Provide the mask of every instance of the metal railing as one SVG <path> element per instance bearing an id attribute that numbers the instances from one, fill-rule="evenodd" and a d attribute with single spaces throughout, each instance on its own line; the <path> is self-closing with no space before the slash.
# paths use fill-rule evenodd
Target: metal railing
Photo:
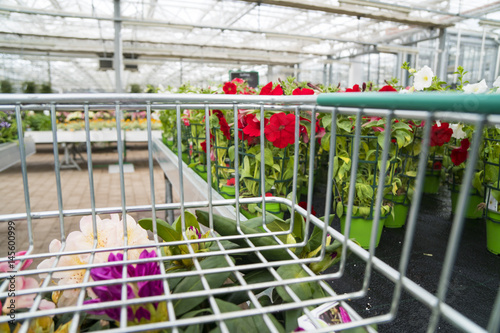
<path id="1" fill-rule="evenodd" d="M 289 96 L 183 95 L 138 94 L 0 95 L 0 110 L 14 110 L 17 119 L 26 211 L 0 215 L 0 223 L 6 225 L 11 221 L 18 225 L 26 225 L 28 243 L 24 244 L 27 252 L 11 270 L 1 273 L 0 299 L 4 305 L 9 292 L 9 279 L 13 274 L 18 279 L 45 275 L 39 287 L 15 291 L 17 296 L 35 294 L 34 302 L 27 311 L 15 313 L 15 321 L 22 324 L 20 332 L 27 332 L 31 321 L 37 318 L 71 313 L 73 317 L 70 332 L 77 332 L 79 320 L 88 312 L 117 308 L 120 315 L 113 332 L 133 332 L 165 329 L 180 332 L 190 325 L 212 325 L 230 333 L 232 320 L 243 321 L 247 318 L 256 318 L 271 332 L 281 331 L 273 317 L 285 312 L 296 310 L 305 315 L 315 324 L 317 332 L 338 331 L 361 326 L 371 331 L 396 318 L 403 293 L 407 293 L 431 310 L 426 332 L 434 332 L 442 319 L 457 329 L 468 332 L 498 332 L 500 324 L 500 292 L 496 297 L 487 327 L 480 326 L 475 321 L 446 303 L 449 282 L 460 246 L 466 204 L 475 166 L 478 159 L 483 127 L 500 125 L 500 96 L 414 94 L 404 95 L 386 93 L 368 94 L 325 94 L 317 96 Z M 153 141 L 151 134 L 151 115 L 155 110 L 176 109 L 177 117 L 177 158 L 182 162 L 181 116 L 184 109 L 204 109 L 205 119 L 210 119 L 211 109 L 229 110 L 235 134 L 238 130 L 238 109 L 255 110 L 262 120 L 266 111 L 285 111 L 295 115 L 295 134 L 294 155 L 299 156 L 300 116 L 305 113 L 311 116 L 310 137 L 314 138 L 316 120 L 320 115 L 331 114 L 330 147 L 336 147 L 336 119 L 341 116 L 350 116 L 356 122 L 351 167 L 353 171 L 358 169 L 362 117 L 382 117 L 386 119 L 385 131 L 389 133 L 393 119 L 411 119 L 425 121 L 420 157 L 428 155 L 432 122 L 436 120 L 471 123 L 476 126 L 459 200 L 458 210 L 453 219 L 436 293 L 425 289 L 407 276 L 420 208 L 427 159 L 421 157 L 398 267 L 390 266 L 376 256 L 375 232 L 371 233 L 370 246 L 367 251 L 348 238 L 353 215 L 355 188 L 350 187 L 345 230 L 344 234 L 310 213 L 314 190 L 315 166 L 315 153 L 309 153 L 307 209 L 299 207 L 296 196 L 297 172 L 293 173 L 292 195 L 287 198 L 271 197 L 240 197 L 241 162 L 237 153 L 234 157 L 235 199 L 214 200 L 212 193 L 212 176 L 207 177 L 208 189 L 206 201 L 191 201 L 185 196 L 183 167 L 178 166 L 178 188 L 180 193 L 178 202 L 162 203 L 155 196 Z M 127 206 L 123 167 L 123 147 L 118 145 L 121 207 L 96 208 L 92 155 L 89 128 L 89 114 L 91 110 L 114 111 L 119 142 L 121 112 L 125 110 L 146 110 L 148 122 L 148 155 L 151 201 L 149 205 Z M 49 110 L 52 121 L 52 135 L 58 211 L 32 211 L 21 113 L 26 110 Z M 83 111 L 85 115 L 88 180 L 91 207 L 70 210 L 65 208 L 62 192 L 61 168 L 57 142 L 56 115 L 58 111 Z M 156 223 L 152 224 L 153 244 L 133 245 L 127 243 L 128 234 L 126 221 L 123 225 L 125 244 L 109 248 L 101 248 L 98 244 L 97 216 L 101 214 L 143 212 L 151 212 L 151 218 L 156 217 L 160 211 L 176 211 L 180 218 L 182 239 L 166 243 L 161 241 Z M 240 213 L 242 204 L 261 204 L 264 212 L 267 203 L 279 203 L 291 210 L 289 230 L 273 231 L 267 229 L 263 217 L 263 232 L 247 234 Z M 97 255 L 111 251 L 122 251 L 125 264 L 159 263 L 160 273 L 156 275 L 121 278 L 109 281 L 94 281 L 91 277 L 91 269 L 114 266 L 119 267 L 124 263 L 96 262 Z M 366 297 L 374 274 L 379 274 L 393 285 L 390 311 L 374 316 L 362 317 L 349 305 L 351 301 Z M 36 253 L 32 221 L 59 218 L 61 245 L 59 252 Z M 65 217 L 92 215 L 93 248 L 86 250 L 75 250 L 65 241 L 68 234 Z M 310 310 L 328 302 L 340 302 L 347 310 L 354 321 L 333 327 L 321 327 Z M 169 320 L 132 325 L 127 321 L 127 308 L 147 303 L 164 304 Z M 332 287 L 338 279 L 345 277 L 350 262 L 348 253 L 366 263 L 361 289 L 337 294 Z M 203 209 L 208 211 L 208 238 L 192 240 L 187 236 L 188 226 L 184 210 Z M 317 275 L 310 268 L 309 264 L 321 262 L 325 258 L 328 235 L 342 244 L 340 261 L 333 271 Z M 221 206 L 234 206 L 237 232 L 233 235 L 218 235 L 214 225 L 214 208 Z M 52 285 L 55 275 L 76 270 L 74 266 L 60 266 L 59 262 L 71 255 L 85 256 L 88 260 L 77 267 L 84 278 L 78 284 Z M 121 285 L 121 298 L 103 303 L 85 303 L 87 289 L 113 284 Z M 160 279 L 164 294 L 127 299 L 127 284 Z M 78 293 L 77 302 L 68 306 L 38 310 L 46 294 L 74 290 Z M 193 317 L 176 316 L 177 304 L 183 300 L 204 297 L 210 310 Z M 306 246 L 313 226 L 320 228 L 322 246 L 317 257 L 299 257 L 293 249 Z M 333 213 L 333 180 L 335 148 L 325 152 L 329 162 L 326 182 L 325 217 Z M 245 292 L 251 308 L 226 311 L 218 301 L 223 295 Z M 281 288 L 288 294 L 288 302 L 264 304 L 259 301 L 260 291 Z M 294 285 L 318 283 L 322 296 L 302 300 Z M 196 276 L 200 288 L 176 292 L 170 287 L 174 281 Z M 305 222 L 303 240 L 297 243 L 286 243 L 281 236 L 291 235 L 301 215 Z M 28 260 L 42 260 L 54 258 L 51 267 L 25 270 L 20 267 Z M 164 264 L 181 259 L 192 260 L 192 270 L 166 270 Z M 271 278 L 265 281 L 247 282 L 244 275 L 259 269 L 267 271 Z M 209 276 L 227 272 L 233 282 L 211 287 Z M 156 257 L 136 259 L 129 258 L 130 250 L 154 249 Z M 376 207 L 382 207 L 385 172 L 379 170 L 379 190 L 374 198 Z M 392 138 L 386 134 L 382 142 L 381 166 L 387 163 Z M 264 125 L 261 121 L 261 182 L 265 179 Z M 194 252 L 193 247 L 203 242 L 211 242 L 219 247 L 208 252 Z M 279 267 L 291 267 L 300 266 L 301 276 L 283 276 Z M 251 254 L 257 260 L 242 265 L 235 263 L 231 257 Z M 186 245 L 189 253 L 175 254 L 165 252 L 167 246 Z M 219 267 L 206 267 L 203 263 L 209 258 L 223 258 Z M 381 222 L 380 210 L 374 210 L 374 231 Z M 228 247 L 226 241 L 244 243 L 245 247 Z M 266 245 L 256 245 L 258 237 L 272 240 Z M 268 251 L 278 251 L 283 256 L 270 259 Z M 309 143 L 310 152 L 314 152 L 318 143 L 313 139 Z M 230 143 L 238 147 L 241 139 L 236 134 Z M 0 324 L 9 322 L 11 318 L 5 313 L 0 319 Z M 6 253 L 0 263 L 13 262 Z M 356 184 L 356 172 L 352 171 L 350 182 Z M 213 161 L 206 158 L 207 170 L 211 170 Z M 210 136 L 209 122 L 206 122 L 206 137 Z M 298 157 L 294 161 L 294 170 L 298 170 Z M 211 146 L 207 144 L 206 149 L 209 157 Z"/>

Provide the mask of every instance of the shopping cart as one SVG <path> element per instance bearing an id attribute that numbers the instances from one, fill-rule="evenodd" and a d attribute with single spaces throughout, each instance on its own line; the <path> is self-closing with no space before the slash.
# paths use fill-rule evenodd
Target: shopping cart
<path id="1" fill-rule="evenodd" d="M 296 329 L 303 323 L 305 330 L 320 332 L 341 331 L 356 327 L 371 332 L 398 318 L 398 310 L 407 295 L 429 309 L 429 317 L 422 319 L 429 325 L 412 330 L 434 332 L 441 323 L 466 332 L 500 332 L 500 292 L 489 307 L 489 321 L 481 325 L 465 311 L 458 310 L 446 302 L 450 281 L 461 244 L 461 235 L 465 223 L 464 214 L 484 127 L 500 125 L 500 95 L 415 94 L 403 95 L 386 93 L 368 94 L 325 94 L 317 96 L 269 96 L 122 94 L 0 95 L 0 109 L 16 111 L 26 212 L 0 215 L 0 221 L 12 232 L 6 234 L 1 264 L 13 264 L 1 272 L 0 299 L 3 305 L 10 304 L 10 291 L 17 296 L 36 294 L 32 305 L 24 311 L 7 312 L 0 319 L 0 327 L 13 320 L 21 325 L 20 332 L 26 332 L 37 319 L 49 316 L 65 317 L 70 332 L 76 332 L 88 313 L 99 313 L 115 309 L 116 320 L 111 332 L 161 331 L 184 332 L 218 330 L 223 332 L 266 331 L 277 332 Z M 386 120 L 385 131 L 389 132 L 393 119 L 425 120 L 420 156 L 427 156 L 433 120 L 472 123 L 475 129 L 457 211 L 453 219 L 436 291 L 429 291 L 407 276 L 421 201 L 427 158 L 419 159 L 414 192 L 400 253 L 396 254 L 400 263 L 392 266 L 376 257 L 376 233 L 372 232 L 367 251 L 349 238 L 353 212 L 354 186 L 349 190 L 344 233 L 311 214 L 314 186 L 317 140 L 311 140 L 308 161 L 307 209 L 299 207 L 296 193 L 299 159 L 295 160 L 291 195 L 286 198 L 272 196 L 240 197 L 240 154 L 234 154 L 235 199 L 223 199 L 212 188 L 213 179 L 208 175 L 205 186 L 193 188 L 200 181 L 182 161 L 181 115 L 184 109 L 202 109 L 207 120 L 215 109 L 232 110 L 233 133 L 238 133 L 238 110 L 256 110 L 262 120 L 266 111 L 285 111 L 295 116 L 295 139 L 300 138 L 299 118 L 304 112 L 310 116 L 310 136 L 315 136 L 317 118 L 326 114 L 332 117 L 329 147 L 336 147 L 336 118 L 349 115 L 356 128 L 352 141 L 352 170 L 357 170 L 362 136 L 360 122 L 363 117 L 381 117 Z M 148 136 L 148 159 L 150 171 L 151 204 L 141 206 L 128 206 L 125 199 L 123 147 L 118 145 L 122 207 L 95 208 L 92 150 L 89 132 L 89 111 L 115 111 L 118 137 L 121 133 L 120 120 L 125 110 L 146 110 L 150 134 L 152 113 L 156 110 L 175 110 L 177 117 L 177 153 L 161 148 L 162 140 Z M 58 211 L 33 211 L 31 207 L 23 128 L 20 120 L 24 110 L 42 111 L 49 110 L 51 115 Z M 65 208 L 62 195 L 56 121 L 57 111 L 83 111 L 85 115 L 87 159 L 91 206 L 86 209 L 70 210 Z M 135 212 L 150 212 L 150 218 L 164 216 L 165 212 L 177 212 L 182 239 L 164 242 L 167 226 L 150 222 L 152 244 L 127 244 L 133 238 L 126 223 L 122 224 L 124 244 L 110 248 L 99 247 L 98 216 L 118 213 L 124 215 Z M 260 204 L 263 212 L 269 203 L 278 203 L 291 209 L 289 227 L 283 231 L 269 230 L 263 217 L 260 232 L 248 232 L 246 218 L 241 216 L 242 204 Z M 382 277 L 390 287 L 386 294 L 392 294 L 387 311 L 372 316 L 360 315 L 353 304 L 369 294 L 373 277 Z M 65 229 L 65 217 L 91 215 L 92 249 L 74 250 L 65 240 L 70 230 Z M 58 251 L 35 253 L 33 224 L 59 218 L 61 246 Z M 170 193 L 166 204 L 156 197 L 153 169 L 155 159 L 177 176 L 167 183 L 180 192 L 175 203 Z M 347 277 L 352 260 L 364 266 L 360 286 L 346 292 L 336 292 L 336 282 Z M 335 149 L 330 149 L 327 155 L 328 172 L 325 182 L 325 217 L 333 214 L 333 180 Z M 46 298 L 76 289 L 76 303 L 63 307 L 38 309 Z M 338 263 L 322 274 L 313 273 L 311 264 L 319 264 L 330 255 L 327 244 L 338 241 Z M 334 327 L 320 323 L 320 314 L 331 309 L 339 312 L 338 304 L 346 311 L 353 321 L 338 321 Z M 89 302 L 90 290 L 105 289 L 117 285 L 119 297 L 105 302 Z M 15 229 L 26 225 L 28 244 L 16 244 L 16 251 L 26 247 L 27 254 L 13 258 L 9 246 L 15 244 Z M 151 293 L 136 297 L 129 296 L 130 287 L 158 280 L 159 294 Z M 196 209 L 208 227 L 206 238 L 192 237 L 192 214 Z M 44 275 L 39 287 L 12 291 L 11 279 L 36 278 Z M 81 270 L 81 282 L 54 285 L 54 280 L 76 268 Z M 374 207 L 381 207 L 387 173 L 380 167 Z M 306 247 L 311 234 L 315 234 L 318 252 L 308 257 L 298 257 L 296 249 Z M 228 219 L 233 214 L 234 234 L 221 234 L 217 228 L 223 214 Z M 388 134 L 381 142 L 380 165 L 387 165 L 392 141 Z M 261 188 L 265 188 L 264 125 L 261 121 Z M 48 266 L 25 270 L 21 267 L 30 259 L 39 261 L 54 258 Z M 152 318 L 143 317 L 142 322 L 131 320 L 130 312 L 146 306 Z M 110 279 L 92 279 L 91 271 L 96 269 L 114 271 L 117 275 Z M 146 264 L 155 269 L 154 275 L 133 275 L 130 269 Z M 290 243 L 284 240 L 295 231 L 303 217 L 302 240 Z M 123 260 L 104 262 L 96 260 L 111 251 L 123 253 Z M 60 262 L 71 255 L 86 259 L 77 266 L 60 266 Z M 165 269 L 173 261 L 189 262 L 190 269 Z M 382 220 L 380 209 L 373 209 L 373 231 L 377 230 Z M 133 259 L 131 253 L 145 248 L 154 250 L 151 255 Z M 252 273 L 265 270 L 265 278 L 252 278 Z M 213 160 L 206 158 L 206 170 L 212 170 Z M 210 251 L 195 251 L 210 242 Z M 239 147 L 241 139 L 234 134 L 234 146 Z M 206 138 L 211 137 L 208 120 L 205 129 Z M 356 183 L 356 172 L 351 172 L 350 183 Z M 174 253 L 170 249 L 182 247 L 186 252 Z M 296 140 L 293 150 L 297 157 L 299 146 Z M 231 297 L 245 301 L 231 303 Z M 105 322 L 95 321 L 94 329 Z M 246 256 L 253 260 L 237 261 Z M 212 148 L 206 144 L 207 156 Z"/>

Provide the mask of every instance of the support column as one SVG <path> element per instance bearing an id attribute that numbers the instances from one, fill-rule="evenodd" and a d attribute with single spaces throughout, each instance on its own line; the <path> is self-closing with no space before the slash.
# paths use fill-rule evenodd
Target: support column
<path id="1" fill-rule="evenodd" d="M 436 69 L 434 72 L 438 77 L 445 80 L 446 81 L 447 66 L 446 51 L 446 30 L 444 29 L 440 29 L 438 46 L 436 50 L 436 56 L 437 60 Z"/>
<path id="2" fill-rule="evenodd" d="M 123 51 L 121 29 L 121 17 L 120 0 L 114 0 L 114 29 L 115 33 L 114 44 L 114 59 L 115 81 L 116 93 L 122 93 L 123 91 L 122 79 L 123 69 L 123 57 L 122 53 Z"/>
<path id="3" fill-rule="evenodd" d="M 362 84 L 363 82 L 363 66 L 362 59 L 359 57 L 355 57 L 351 59 L 349 71 L 348 86 L 349 87 L 351 87 L 356 84 Z"/>
<path id="4" fill-rule="evenodd" d="M 459 64 L 460 55 L 461 41 L 461 26 L 459 26 L 457 37 L 456 54 L 455 59 L 454 72 L 456 72 L 458 68 Z M 458 76 L 456 73 L 454 76 L 453 83 L 457 84 Z"/>
<path id="5" fill-rule="evenodd" d="M 480 59 L 478 72 L 477 81 L 479 81 L 483 79 L 484 78 L 483 73 L 483 66 L 485 54 L 485 44 L 486 32 L 486 28 L 483 28 L 483 33 L 481 46 Z"/>

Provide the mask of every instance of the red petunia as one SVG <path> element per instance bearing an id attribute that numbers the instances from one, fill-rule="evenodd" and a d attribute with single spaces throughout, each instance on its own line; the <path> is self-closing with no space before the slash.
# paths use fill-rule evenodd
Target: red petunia
<path id="1" fill-rule="evenodd" d="M 458 166 L 459 165 L 466 161 L 468 156 L 468 148 L 470 147 L 470 143 L 468 139 L 466 138 L 461 141 L 461 146 L 458 148 L 452 150 L 451 153 L 451 159 L 454 165 Z"/>
<path id="2" fill-rule="evenodd" d="M 231 82 L 225 82 L 223 88 L 224 93 L 227 94 L 236 94 L 237 92 L 237 87 L 235 83 Z"/>
<path id="3" fill-rule="evenodd" d="M 431 131 L 431 146 L 441 146 L 445 143 L 449 142 L 454 131 L 450 128 L 448 123 L 441 123 L 441 127 L 436 124 L 432 126 Z"/>
<path id="4" fill-rule="evenodd" d="M 314 90 L 306 88 L 295 88 L 297 89 L 293 90 L 292 95 L 312 95 L 314 94 Z"/>
<path id="5" fill-rule="evenodd" d="M 247 125 L 243 128 L 243 133 L 253 137 L 259 137 L 260 135 L 260 122 L 254 114 L 249 114 L 244 117 L 244 119 Z"/>
<path id="6" fill-rule="evenodd" d="M 299 202 L 298 205 L 302 208 L 307 211 L 307 202 L 305 201 L 301 201 L 303 202 Z M 312 205 L 311 206 L 311 214 L 316 216 L 317 214 Z"/>
<path id="7" fill-rule="evenodd" d="M 433 164 L 433 170 L 441 170 L 442 168 L 442 163 L 439 161 L 435 161 Z"/>
<path id="8" fill-rule="evenodd" d="M 234 186 L 235 184 L 235 179 L 234 177 L 229 179 L 228 179 L 226 183 L 228 186 Z"/>
<path id="9" fill-rule="evenodd" d="M 356 84 L 352 87 L 354 88 L 347 88 L 345 92 L 361 92 L 361 90 L 358 84 Z"/>
<path id="10" fill-rule="evenodd" d="M 258 95 L 283 95 L 283 91 L 280 85 L 276 86 L 273 90 L 273 84 L 274 83 L 270 82 L 264 86 L 261 90 L 260 94 Z"/>
<path id="11" fill-rule="evenodd" d="M 390 85 L 386 85 L 382 87 L 379 91 L 380 92 L 397 92 L 397 90 L 391 86 Z"/>
<path id="12" fill-rule="evenodd" d="M 240 78 L 234 78 L 231 82 L 240 84 L 244 84 L 245 82 L 246 81 Z"/>
<path id="13" fill-rule="evenodd" d="M 286 114 L 282 112 L 273 114 L 270 119 L 270 123 L 266 126 L 265 131 L 265 135 L 268 140 L 273 143 L 274 146 L 278 148 L 286 148 L 289 144 L 293 144 L 295 139 L 294 136 L 295 120 L 295 116 L 292 114 Z"/>
<path id="14" fill-rule="evenodd" d="M 320 140 L 317 142 L 321 143 L 321 139 L 326 133 L 326 132 L 325 128 L 321 127 L 320 123 L 320 119 L 319 118 L 316 122 L 316 129 L 315 127 L 316 134 L 316 138 L 317 138 Z"/>
<path id="15" fill-rule="evenodd" d="M 215 113 L 219 120 L 219 126 L 225 137 L 229 140 L 231 139 L 230 130 L 230 128 L 226 120 L 222 111 L 218 110 L 214 110 L 211 112 Z"/>

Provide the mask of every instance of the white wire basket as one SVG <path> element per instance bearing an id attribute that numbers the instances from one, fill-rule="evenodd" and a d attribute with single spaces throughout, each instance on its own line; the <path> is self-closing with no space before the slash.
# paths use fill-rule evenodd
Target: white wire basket
<path id="1" fill-rule="evenodd" d="M 449 329 L 470 332 L 498 332 L 500 324 L 500 293 L 490 303 L 487 323 L 478 323 L 470 314 L 447 303 L 447 297 L 456 259 L 459 254 L 467 199 L 479 150 L 483 126 L 500 125 L 500 117 L 477 109 L 490 110 L 500 102 L 497 97 L 445 100 L 447 107 L 428 99 L 424 104 L 418 102 L 424 97 L 388 96 L 364 99 L 357 94 L 348 96 L 340 94 L 320 100 L 316 96 L 280 97 L 273 96 L 122 94 L 70 94 L 66 95 L 0 95 L 1 111 L 14 111 L 20 126 L 23 111 L 51 111 L 58 211 L 31 211 L 23 128 L 18 126 L 20 156 L 26 207 L 26 212 L 0 215 L 0 221 L 7 231 L 2 251 L 0 298 L 5 310 L 0 319 L 0 328 L 30 332 L 32 328 L 52 324 L 55 330 L 74 332 L 104 329 L 114 332 L 266 332 L 278 332 L 300 330 L 319 332 L 343 331 L 356 328 L 363 332 L 390 331 L 385 325 L 399 318 L 398 310 L 409 296 L 427 309 L 426 325 L 410 330 L 434 332 L 444 323 Z M 433 292 L 406 276 L 411 263 L 412 248 L 420 213 L 427 159 L 420 159 L 409 215 L 397 253 L 398 265 L 389 265 L 376 256 L 376 231 L 384 222 L 381 210 L 372 209 L 374 223 L 366 250 L 349 237 L 353 218 L 355 188 L 349 188 L 344 232 L 312 214 L 316 162 L 316 120 L 326 115 L 332 117 L 329 147 L 336 147 L 337 119 L 341 116 L 350 116 L 356 129 L 352 136 L 352 170 L 358 170 L 361 145 L 361 121 L 362 117 L 380 117 L 385 120 L 386 132 L 395 119 L 410 119 L 425 121 L 420 156 L 428 156 L 432 120 L 472 123 L 476 129 L 469 155 L 457 211 L 452 221 L 441 271 Z M 261 195 L 252 197 L 240 196 L 240 165 L 244 162 L 238 153 L 234 154 L 235 199 L 225 199 L 213 190 L 213 160 L 206 158 L 207 179 L 205 183 L 182 162 L 182 114 L 185 109 L 202 109 L 209 120 L 214 110 L 229 110 L 234 133 L 238 133 L 238 110 L 255 110 L 262 120 L 266 111 L 285 112 L 294 116 L 294 142 L 291 146 L 292 156 L 299 157 L 300 117 L 306 113 L 312 125 L 307 129 L 311 139 L 306 161 L 294 159 L 290 195 L 283 197 Z M 150 171 L 151 201 L 149 205 L 128 206 L 125 197 L 123 145 L 118 146 L 122 207 L 96 208 L 89 120 L 89 111 L 115 112 L 117 141 L 122 142 L 120 121 L 125 110 L 146 111 L 148 124 L 148 160 Z M 55 113 L 60 111 L 83 111 L 85 118 L 87 164 L 91 206 L 84 209 L 65 209 L 61 186 L 61 168 Z M 170 149 L 151 133 L 151 116 L 157 110 L 176 110 L 176 146 Z M 356 310 L 355 302 L 369 296 L 375 278 L 384 280 L 384 292 L 390 295 L 386 310 L 371 316 Z M 34 251 L 33 223 L 56 218 L 60 221 L 60 242 L 48 244 L 44 253 Z M 335 148 L 326 153 L 327 176 L 319 180 L 326 188 L 324 217 L 334 214 L 334 196 Z M 263 212 L 271 203 L 278 203 L 289 211 L 287 220 L 268 215 L 248 220 L 242 214 L 243 205 L 260 205 Z M 161 165 L 167 178 L 167 203 L 156 197 L 153 169 L 155 161 Z M 363 267 L 356 286 L 347 291 L 337 292 L 336 285 L 348 279 L 353 262 Z M 65 228 L 65 217 L 82 216 L 85 228 L 77 237 Z M 261 121 L 260 187 L 265 188 L 264 173 L 266 166 L 264 125 Z M 379 171 L 377 189 L 373 207 L 383 207 L 383 189 L 388 172 Z M 392 137 L 383 135 L 380 145 L 380 165 L 388 164 Z M 308 203 L 305 209 L 299 206 L 297 189 L 299 176 L 307 176 L 305 195 Z M 152 218 L 141 221 L 140 226 L 122 217 L 135 212 L 148 212 Z M 26 225 L 28 244 L 15 244 L 16 230 Z M 35 269 L 24 266 L 32 260 L 45 262 Z M 204 136 L 210 137 L 210 121 L 204 122 Z M 83 251 L 76 245 L 84 240 L 92 245 Z M 234 147 L 240 147 L 242 140 L 234 134 Z M 37 283 L 29 288 L 21 288 L 20 283 L 33 283 L 32 278 Z M 29 306 L 21 309 L 22 297 L 29 299 Z M 171 224 L 177 216 L 173 227 L 159 218 L 165 215 Z M 171 187 L 179 192 L 178 200 L 173 199 Z M 277 223 L 282 229 L 271 228 L 269 219 Z M 351 172 L 350 183 L 356 183 L 356 172 Z M 109 214 L 121 214 L 111 219 L 104 219 Z M 27 250 L 21 257 L 14 254 L 20 250 Z M 206 144 L 206 154 L 215 149 Z M 58 306 L 45 306 L 54 300 Z"/>

